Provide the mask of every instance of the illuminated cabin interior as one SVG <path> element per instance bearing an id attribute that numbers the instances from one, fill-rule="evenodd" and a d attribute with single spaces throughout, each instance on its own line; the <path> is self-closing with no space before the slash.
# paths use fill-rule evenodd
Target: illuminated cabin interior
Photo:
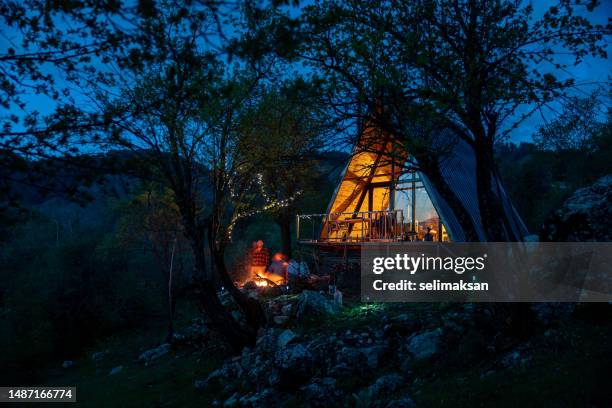
<path id="1" fill-rule="evenodd" d="M 418 241 L 465 241 L 461 226 L 448 205 L 425 175 L 411 169 L 411 158 L 408 152 L 400 151 L 391 137 L 374 128 L 366 128 L 354 149 L 340 181 L 332 197 L 326 213 L 297 215 L 297 237 L 299 243 L 328 245 L 343 244 L 357 244 L 369 242 Z M 441 174 L 465 207 L 477 226 L 481 225 L 478 206 L 475 171 L 475 161 L 471 147 L 460 141 L 453 141 L 454 150 L 441 167 Z M 506 211 L 513 222 L 511 226 L 518 237 L 528 235 L 527 230 L 500 184 L 500 190 Z M 483 241 L 485 235 L 482 227 L 477 227 L 477 232 Z M 446 144 L 452 135 L 442 134 Z"/>
<path id="2" fill-rule="evenodd" d="M 406 162 L 411 159 L 407 153 L 392 150 L 397 148 L 390 137 L 383 135 L 375 129 L 370 128 L 365 131 L 354 151 L 325 214 L 298 215 L 298 241 L 303 242 L 334 243 L 352 243 L 386 241 L 449 241 L 449 236 L 427 192 L 424 184 L 418 172 L 406 170 Z"/>

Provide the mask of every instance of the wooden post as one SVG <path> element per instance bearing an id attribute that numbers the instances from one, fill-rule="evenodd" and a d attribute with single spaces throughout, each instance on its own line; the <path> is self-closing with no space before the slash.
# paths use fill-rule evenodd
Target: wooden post
<path id="1" fill-rule="evenodd" d="M 412 232 L 416 234 L 416 173 L 413 169 L 412 174 L 412 201 L 411 205 L 412 227 Z"/>
<path id="2" fill-rule="evenodd" d="M 300 216 L 298 215 L 296 215 L 296 239 L 298 242 L 299 244 L 300 238 Z"/>

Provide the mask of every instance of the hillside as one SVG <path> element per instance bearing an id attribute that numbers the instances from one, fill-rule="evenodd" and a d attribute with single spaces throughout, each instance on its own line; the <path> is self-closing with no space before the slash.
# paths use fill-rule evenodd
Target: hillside
<path id="1" fill-rule="evenodd" d="M 232 358 L 222 346 L 214 341 L 191 341 L 209 334 L 199 323 L 190 324 L 185 318 L 175 342 L 170 345 L 167 352 L 151 339 L 162 337 L 163 329 L 150 328 L 147 332 L 119 334 L 91 347 L 65 369 L 56 360 L 45 373 L 45 383 L 51 385 L 69 384 L 77 386 L 79 399 L 83 406 L 153 406 L 248 406 L 263 407 L 286 406 L 376 406 L 387 407 L 434 406 L 471 407 L 476 399 L 486 406 L 512 407 L 519 405 L 530 407 L 558 406 L 552 401 L 564 401 L 564 406 L 583 406 L 604 407 L 609 401 L 606 389 L 606 370 L 612 364 L 610 343 L 603 341 L 612 329 L 609 305 L 593 308 L 579 307 L 570 319 L 559 320 L 542 315 L 533 334 L 521 340 L 505 336 L 493 338 L 482 323 L 483 318 L 493 325 L 497 324 L 492 316 L 486 317 L 489 306 L 412 304 L 390 305 L 363 305 L 350 302 L 341 311 L 329 316 L 309 316 L 308 322 L 298 323 L 294 320 L 286 327 L 268 329 L 262 335 L 255 351 L 246 351 L 239 358 Z M 287 364 L 299 364 L 275 380 L 275 356 L 303 348 L 310 356 Z M 439 341 L 432 346 L 419 343 L 419 336 L 432 337 L 431 333 L 439 333 Z M 157 350 L 160 355 L 148 361 L 141 356 L 148 349 Z M 257 366 L 250 365 L 251 354 L 259 356 Z"/>

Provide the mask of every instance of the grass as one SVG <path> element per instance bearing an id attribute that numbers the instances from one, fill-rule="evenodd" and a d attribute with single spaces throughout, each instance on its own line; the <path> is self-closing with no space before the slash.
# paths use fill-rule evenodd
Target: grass
<path id="1" fill-rule="evenodd" d="M 436 365 L 415 368 L 413 376 L 408 379 L 405 390 L 415 401 L 419 407 L 477 407 L 481 406 L 510 407 L 583 407 L 610 406 L 608 396 L 609 367 L 612 367 L 612 356 L 609 334 L 612 328 L 610 323 L 595 324 L 573 319 L 546 335 L 541 334 L 532 339 L 534 351 L 530 367 L 498 370 L 483 378 L 481 374 L 493 366 L 491 361 L 472 362 L 443 369 Z M 228 355 L 220 349 L 211 348 L 175 350 L 146 366 L 135 360 L 142 351 L 156 346 L 163 337 L 164 327 L 153 327 L 145 331 L 125 333 L 109 338 L 92 348 L 70 368 L 64 369 L 57 363 L 47 371 L 47 385 L 77 386 L 78 405 L 90 407 L 175 407 L 196 407 L 210 406 L 215 397 L 220 398 L 221 390 L 198 391 L 194 387 L 194 380 L 205 378 Z M 381 316 L 406 313 L 415 318 L 432 316 L 451 306 L 434 304 L 369 304 L 350 303 L 339 314 L 327 319 L 307 322 L 293 329 L 308 337 L 382 326 Z M 372 380 L 347 378 L 337 384 L 346 390 L 350 399 Z M 96 362 L 89 357 L 93 351 L 109 350 L 104 358 Z M 110 376 L 108 371 L 121 364 L 124 368 L 120 373 Z M 291 402 L 294 407 L 302 406 L 302 402 L 297 395 Z M 386 368 L 376 373 L 379 377 L 387 372 Z M 461 360 L 461 356 L 454 356 L 453 360 Z"/>
<path id="2" fill-rule="evenodd" d="M 611 324 L 593 325 L 578 321 L 573 321 L 568 325 L 561 328 L 553 334 L 557 343 L 564 344 L 560 347 L 554 347 L 543 335 L 535 339 L 535 351 L 533 359 L 528 368 L 521 368 L 502 370 L 482 378 L 483 366 L 469 367 L 446 374 L 436 381 L 417 385 L 410 387 L 418 407 L 475 407 L 479 406 L 512 407 L 599 407 L 610 406 L 611 400 L 609 392 L 609 370 L 612 365 L 612 352 L 610 342 Z"/>
<path id="3" fill-rule="evenodd" d="M 76 386 L 78 405 L 90 407 L 140 407 L 209 406 L 214 398 L 214 394 L 197 391 L 194 386 L 194 380 L 206 378 L 211 371 L 218 367 L 227 354 L 221 349 L 212 347 L 200 349 L 186 349 L 174 350 L 145 366 L 142 362 L 137 361 L 138 357 L 144 350 L 152 348 L 161 343 L 165 333 L 165 327 L 159 326 L 136 332 L 122 333 L 104 340 L 89 350 L 69 368 L 64 369 L 57 363 L 45 373 L 49 380 L 43 385 L 52 386 Z M 92 361 L 91 356 L 93 352 L 106 351 L 104 357 L 98 361 Z M 124 368 L 119 373 L 109 376 L 111 369 L 120 365 Z"/>

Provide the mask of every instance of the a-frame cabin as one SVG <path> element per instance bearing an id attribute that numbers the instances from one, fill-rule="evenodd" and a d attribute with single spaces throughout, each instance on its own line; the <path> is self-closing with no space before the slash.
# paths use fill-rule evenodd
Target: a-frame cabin
<path id="1" fill-rule="evenodd" d="M 373 127 L 366 127 L 353 151 L 325 214 L 303 214 L 297 217 L 298 243 L 322 246 L 350 245 L 354 246 L 366 242 L 419 241 L 465 241 L 463 230 L 449 206 L 424 174 L 410 169 L 406 164 L 412 159 L 407 152 L 397 151 L 397 145 L 390 136 Z M 438 136 L 440 141 L 451 146 L 451 151 L 440 166 L 441 173 L 447 183 L 461 201 L 476 225 L 476 231 L 481 241 L 486 240 L 480 219 L 476 183 L 476 170 L 474 153 L 468 144 L 448 132 Z M 523 237 L 528 235 L 527 229 L 500 183 L 495 180 L 514 236 Z"/>

